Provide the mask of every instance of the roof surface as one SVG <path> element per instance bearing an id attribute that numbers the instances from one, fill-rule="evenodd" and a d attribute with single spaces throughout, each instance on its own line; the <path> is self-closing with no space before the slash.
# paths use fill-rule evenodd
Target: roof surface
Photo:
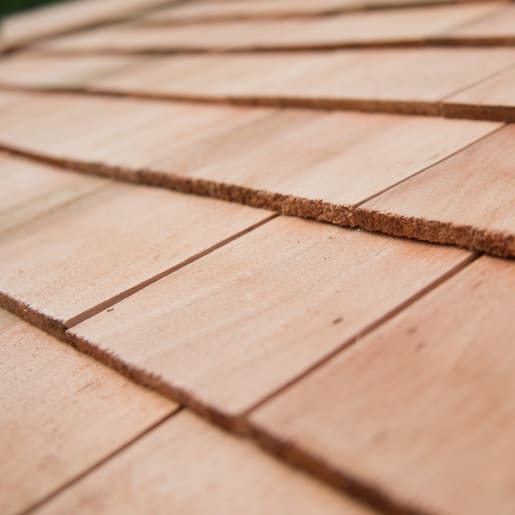
<path id="1" fill-rule="evenodd" d="M 0 323 L 0 457 L 0 514 L 307 514 L 508 515 L 515 513 L 515 374 L 515 5 L 507 1 L 389 0 L 228 0 L 154 1 L 78 0 L 7 19 L 0 46 Z"/>

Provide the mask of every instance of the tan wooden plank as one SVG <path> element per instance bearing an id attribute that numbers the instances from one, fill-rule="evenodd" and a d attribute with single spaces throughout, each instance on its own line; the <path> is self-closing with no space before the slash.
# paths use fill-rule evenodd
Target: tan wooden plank
<path id="1" fill-rule="evenodd" d="M 28 97 L 20 94 L 26 100 L 26 115 L 16 110 L 5 127 L 0 127 L 0 142 L 54 157 L 120 167 L 150 169 L 172 178 L 175 174 L 195 180 L 207 181 L 218 184 L 226 183 L 254 191 L 260 190 L 346 205 L 355 204 L 457 151 L 497 128 L 498 123 L 470 122 L 432 118 L 291 110 L 287 111 L 226 107 L 137 102 L 133 100 L 82 98 L 55 96 Z M 64 147 L 61 142 L 71 121 L 83 114 L 81 125 L 75 128 L 73 141 Z M 51 114 L 33 119 L 33 113 L 47 109 Z"/>
<path id="2" fill-rule="evenodd" d="M 145 65 L 139 72 L 138 67 L 88 82 L 95 89 L 117 92 L 146 94 L 217 101 L 245 101 L 249 104 L 258 102 L 276 105 L 328 107 L 334 109 L 356 109 L 366 111 L 441 115 L 440 100 L 509 68 L 515 64 L 515 49 L 471 49 L 465 48 L 443 49 L 427 48 L 420 49 L 347 50 L 329 53 L 277 53 L 271 54 L 164 57 Z M 485 107 L 498 111 L 494 96 L 492 102 L 484 101 Z M 493 119 L 503 119 L 503 111 L 495 115 Z M 407 69 L 411 70 L 408 76 L 403 72 Z"/>
<path id="3" fill-rule="evenodd" d="M 0 283 L 4 303 L 22 315 L 34 317 L 48 329 L 59 330 L 89 314 L 95 307 L 121 295 L 184 262 L 270 216 L 269 212 L 209 199 L 183 195 L 160 189 L 120 184 L 114 184 L 40 217 L 36 220 L 0 235 L 2 277 Z"/>
<path id="4" fill-rule="evenodd" d="M 260 515 L 265 513 L 291 515 L 331 514 L 358 515 L 372 515 L 371 511 L 266 455 L 249 443 L 225 434 L 186 412 L 182 412 L 156 429 L 36 512 L 38 515 L 75 513 L 81 515 L 102 513 L 107 515 L 152 513 L 165 515 L 176 513 L 193 515 L 216 514 L 222 515 L 239 514 Z"/>
<path id="5" fill-rule="evenodd" d="M 377 220 L 380 220 L 382 214 L 394 211 L 403 217 L 404 223 L 395 228 L 406 235 L 417 233 L 419 238 L 431 237 L 431 233 L 443 229 L 436 224 L 417 224 L 414 219 L 422 219 L 442 222 L 464 227 L 471 226 L 476 227 L 476 237 L 481 237 L 481 231 L 493 231 L 510 234 L 504 244 L 515 250 L 515 162 L 513 150 L 515 141 L 515 127 L 509 125 L 486 137 L 448 159 L 411 178 L 363 205 L 363 209 L 377 212 Z M 490 245 L 501 244 L 493 240 Z"/>
<path id="6" fill-rule="evenodd" d="M 515 67 L 508 70 L 480 83 L 446 99 L 444 103 L 444 111 L 449 116 L 472 116 L 478 119 L 495 119 L 515 122 L 515 94 L 513 85 L 515 84 Z"/>
<path id="7" fill-rule="evenodd" d="M 74 1 L 37 9 L 7 17 L 2 24 L 2 31 L 0 35 L 0 47 L 10 47 L 26 43 L 39 38 L 66 31 L 75 30 L 102 22 L 111 21 L 126 17 L 163 4 L 163 0 L 76 0 Z"/>
<path id="8" fill-rule="evenodd" d="M 176 405 L 130 383 L 117 374 L 4 311 L 0 309 L 0 387 L 1 391 L 0 454 L 2 458 L 2 473 L 0 477 L 0 512 L 4 515 L 11 515 L 27 509 L 111 454 L 176 409 Z"/>
<path id="9" fill-rule="evenodd" d="M 422 4 L 459 3 L 445 0 L 400 0 L 319 0 L 315 3 L 311 0 L 253 0 L 239 1 L 235 0 L 214 2 L 204 1 L 198 1 L 194 3 L 188 3 L 161 9 L 145 16 L 144 21 L 163 24 L 228 20 L 263 18 L 286 18 L 332 14 L 357 10 L 394 8 L 401 6 L 415 6 Z"/>
<path id="10" fill-rule="evenodd" d="M 145 27 L 130 25 L 104 28 L 79 34 L 60 37 L 43 43 L 39 48 L 63 52 L 119 51 L 123 52 L 193 50 L 198 51 L 232 49 L 265 49 L 331 47 L 362 45 L 384 45 L 402 43 L 420 44 L 456 27 L 505 7 L 507 2 L 489 2 L 463 5 L 432 6 L 414 9 L 401 9 L 355 13 L 301 20 L 249 20 L 193 25 L 175 26 L 172 31 L 167 27 Z"/>
<path id="11" fill-rule="evenodd" d="M 109 183 L 105 180 L 81 176 L 59 168 L 34 162 L 0 153 L 0 173 L 2 186 L 0 190 L 0 231 L 5 231 L 41 215 L 47 211 L 85 195 L 87 195 Z"/>
<path id="12" fill-rule="evenodd" d="M 303 111 L 279 111 L 277 115 L 259 120 L 243 130 L 227 132 L 192 143 L 154 163 L 153 168 L 163 170 L 180 170 L 189 177 L 239 185 L 256 190 L 263 190 L 306 199 L 321 200 L 339 205 L 355 204 L 451 154 L 494 128 L 491 124 L 481 126 L 459 121 L 387 115 L 368 115 L 360 113 L 315 113 Z M 192 159 L 199 147 L 207 150 L 202 156 Z"/>
<path id="13" fill-rule="evenodd" d="M 19 98 L 14 108 L 2 110 L 4 125 L 0 125 L 0 145 L 18 149 L 93 173 L 101 173 L 111 177 L 224 199 L 292 215 L 327 221 L 331 223 L 460 246 L 501 256 L 514 256 L 513 233 L 495 228 L 461 224 L 461 218 L 415 218 L 406 225 L 402 212 L 395 209 L 385 212 L 358 207 L 370 198 L 449 156 L 499 128 L 501 124 L 428 118 L 343 112 L 331 113 L 303 110 L 280 110 L 147 101 L 52 94 L 11 93 L 8 98 Z M 479 189 L 475 196 L 485 195 L 484 204 L 489 204 L 488 195 Z M 68 140 L 71 125 L 74 139 Z"/>
<path id="14" fill-rule="evenodd" d="M 395 503 L 418 513 L 433 513 L 482 515 L 486 513 L 511 515 L 515 508 L 515 492 L 513 488 L 513 456 L 515 452 L 514 351 L 515 326 L 513 316 L 515 297 L 515 263 L 483 257 L 347 350 L 259 409 L 252 418 L 256 433 L 278 453 L 283 454 L 342 487 L 353 480 L 369 487 L 371 491 L 389 496 Z"/>
<path id="15" fill-rule="evenodd" d="M 472 21 L 454 29 L 448 33 L 451 38 L 474 41 L 488 41 L 489 39 L 500 41 L 515 42 L 515 6 L 509 3 L 507 6 L 482 17 L 477 20 Z"/>
<path id="16" fill-rule="evenodd" d="M 258 102 L 279 105 L 329 107 L 333 109 L 351 108 L 374 111 L 440 114 L 440 100 L 515 65 L 515 49 L 470 48 L 422 48 L 414 49 L 349 50 L 326 53 L 313 52 L 240 55 L 230 54 L 163 57 L 148 59 L 123 56 L 70 58 L 65 56 L 18 56 L 0 62 L 0 83 L 36 87 L 83 87 L 108 92 L 190 98 L 217 101 L 246 101 L 249 105 Z"/>
<path id="17" fill-rule="evenodd" d="M 235 430 L 240 429 L 245 411 L 362 332 L 366 328 L 469 257 L 469 253 L 457 249 L 421 244 L 281 216 L 117 304 L 113 310 L 103 312 L 71 329 L 67 335 L 78 344 L 100 355 L 114 356 L 115 366 L 131 371 L 134 376 L 173 396 L 199 412 Z"/>
<path id="18" fill-rule="evenodd" d="M 177 148 L 193 140 L 235 129 L 238 125 L 248 124 L 271 113 L 270 109 L 246 109 L 230 107 L 195 105 L 182 103 L 144 102 L 132 99 L 121 99 L 66 95 L 8 93 L 2 92 L 0 96 L 0 104 L 5 96 L 10 101 L 1 112 L 4 124 L 0 125 L 0 138 L 4 143 L 38 153 L 48 157 L 81 160 L 104 164 L 114 155 L 120 158 L 119 164 L 136 168 L 146 166 L 164 156 L 169 155 L 171 147 Z M 73 130 L 73 138 L 68 137 Z"/>
<path id="19" fill-rule="evenodd" d="M 19 86 L 46 87 L 78 87 L 86 84 L 90 81 L 99 79 L 112 74 L 117 74 L 136 64 L 144 64 L 147 59 L 124 56 L 92 56 L 79 59 L 46 59 L 35 57 L 30 54 L 15 54 L 14 56 L 4 57 L 0 62 L 0 84 L 5 85 L 9 84 Z"/>

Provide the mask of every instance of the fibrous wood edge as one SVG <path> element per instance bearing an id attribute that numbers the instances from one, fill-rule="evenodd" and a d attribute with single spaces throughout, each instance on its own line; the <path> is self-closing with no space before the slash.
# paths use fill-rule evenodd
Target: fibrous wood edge
<path id="1" fill-rule="evenodd" d="M 6 145 L 0 143 L 0 150 L 13 154 L 62 167 L 81 173 L 105 177 L 119 181 L 169 189 L 183 193 L 209 197 L 273 211 L 285 215 L 325 222 L 344 227 L 356 228 L 387 235 L 446 245 L 451 245 L 502 258 L 515 258 L 515 234 L 444 221 L 432 220 L 367 209 L 366 207 L 332 203 L 318 199 L 310 199 L 210 180 L 189 177 L 147 169 L 135 169 L 107 165 L 100 163 L 77 161 L 66 158 L 53 157 Z"/>
<path id="2" fill-rule="evenodd" d="M 0 291 L 0 308 L 5 309 L 25 321 L 98 361 L 121 374 L 134 383 L 151 390 L 182 405 L 186 406 L 198 415 L 224 429 L 242 435 L 246 430 L 246 426 L 238 417 L 226 416 L 215 408 L 199 401 L 185 390 L 170 384 L 157 375 L 151 373 L 144 369 L 127 363 L 119 357 L 76 335 L 69 331 L 63 322 L 46 315 L 27 304 L 16 299 Z"/>
<path id="3" fill-rule="evenodd" d="M 515 36 L 472 36 L 468 37 L 454 36 L 435 36 L 433 37 L 408 37 L 401 39 L 373 39 L 366 41 L 360 40 L 330 43 L 325 42 L 300 44 L 251 44 L 238 46 L 214 47 L 201 45 L 195 46 L 142 46 L 138 48 L 126 48 L 122 46 L 107 45 L 89 49 L 73 48 L 38 48 L 36 52 L 49 56 L 66 56 L 70 57 L 108 55 L 125 55 L 134 56 L 206 54 L 276 53 L 281 52 L 287 53 L 318 52 L 355 49 L 383 49 L 440 47 L 446 48 L 463 47 L 513 47 L 515 43 Z"/>
<path id="4" fill-rule="evenodd" d="M 149 389 L 168 398 L 189 409 L 209 422 L 236 435 L 250 438 L 280 459 L 311 474 L 314 478 L 323 482 L 381 512 L 396 515 L 430 515 L 412 507 L 398 502 L 387 493 L 353 475 L 335 471 L 322 461 L 305 453 L 302 449 L 293 448 L 290 444 L 258 430 L 248 419 L 248 414 L 291 385 L 293 380 L 246 411 L 239 413 L 225 413 L 209 403 L 202 402 L 185 388 L 173 384 L 158 375 L 125 360 L 116 354 L 73 332 L 73 328 L 66 330 L 63 323 L 46 316 L 27 304 L 18 301 L 5 294 L 0 294 L 0 305 L 34 325 L 52 334 L 71 346 L 114 370 L 136 384 Z M 296 378 L 295 382 L 351 345 L 356 343 L 368 332 L 373 330 L 416 300 L 430 291 L 476 259 L 478 255 L 470 255 L 452 268 L 369 326 L 342 343 L 335 351 Z"/>
<path id="5" fill-rule="evenodd" d="M 515 106 L 503 105 L 482 105 L 466 103 L 450 102 L 445 101 L 442 104 L 443 115 L 448 118 L 469 119 L 489 121 L 497 121 L 513 123 L 515 122 Z"/>
<path id="6" fill-rule="evenodd" d="M 65 94 L 72 95 L 90 95 L 141 100 L 178 102 L 213 105 L 227 105 L 245 107 L 305 109 L 328 111 L 342 110 L 369 113 L 438 117 L 478 121 L 515 122 L 515 107 L 503 105 L 479 105 L 449 102 L 445 100 L 437 101 L 407 100 L 390 100 L 347 98 L 328 98 L 318 97 L 286 96 L 216 95 L 164 93 L 134 90 L 129 91 L 91 86 L 74 87 L 70 86 L 33 86 L 11 84 L 0 81 L 0 90 L 27 93 Z"/>
<path id="7" fill-rule="evenodd" d="M 343 472 L 317 457 L 313 456 L 290 441 L 281 439 L 254 425 L 250 431 L 251 438 L 265 451 L 276 457 L 334 487 L 359 500 L 365 500 L 372 508 L 377 509 L 379 513 L 394 515 L 433 515 L 417 507 L 399 503 L 375 485 L 352 474 Z"/>

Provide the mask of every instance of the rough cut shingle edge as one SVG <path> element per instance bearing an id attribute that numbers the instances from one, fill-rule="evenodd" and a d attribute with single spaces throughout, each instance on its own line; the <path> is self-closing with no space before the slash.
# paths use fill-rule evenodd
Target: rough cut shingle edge
<path id="1" fill-rule="evenodd" d="M 342 204 L 278 193 L 221 182 L 184 176 L 147 169 L 126 168 L 51 156 L 0 143 L 0 149 L 11 154 L 54 165 L 81 173 L 108 178 L 119 181 L 169 189 L 183 193 L 209 197 L 254 207 L 266 209 L 281 214 L 330 223 L 339 226 L 381 233 L 390 236 L 407 238 L 427 242 L 454 246 L 503 258 L 515 258 L 515 234 L 503 231 L 492 230 L 449 222 L 413 217 L 387 212 L 382 212 L 361 206 Z"/>

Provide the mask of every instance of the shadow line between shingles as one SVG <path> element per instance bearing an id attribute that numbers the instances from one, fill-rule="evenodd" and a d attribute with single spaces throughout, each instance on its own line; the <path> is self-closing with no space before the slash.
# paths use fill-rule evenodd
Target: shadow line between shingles
<path id="1" fill-rule="evenodd" d="M 40 162 L 47 163 L 81 173 L 104 177 L 119 181 L 169 189 L 183 193 L 214 198 L 269 210 L 281 214 L 329 223 L 343 227 L 356 228 L 396 237 L 400 237 L 438 244 L 451 245 L 503 258 L 515 258 L 515 234 L 508 232 L 488 229 L 445 221 L 427 219 L 374 210 L 361 205 L 339 204 L 318 199 L 311 199 L 211 180 L 190 177 L 148 169 L 135 169 L 49 156 L 0 142 L 0 149 L 11 154 Z"/>

